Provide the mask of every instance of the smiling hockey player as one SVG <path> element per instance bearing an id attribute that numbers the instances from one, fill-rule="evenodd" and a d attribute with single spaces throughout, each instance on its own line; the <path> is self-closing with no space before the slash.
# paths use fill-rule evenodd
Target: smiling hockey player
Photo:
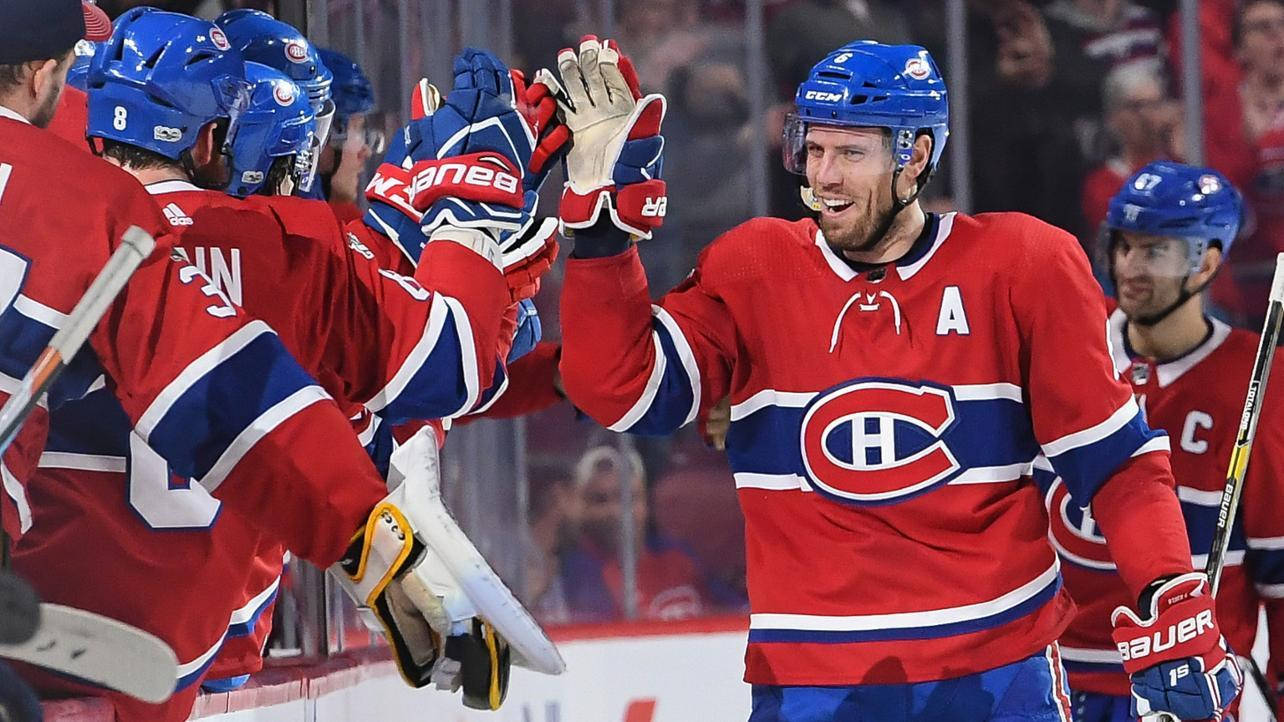
<path id="1" fill-rule="evenodd" d="M 615 50 L 590 38 L 558 59 L 573 142 L 561 214 L 576 243 L 564 281 L 562 376 L 571 401 L 614 431 L 669 434 L 729 395 L 732 403 L 727 449 L 746 520 L 751 611 L 746 678 L 753 686 L 753 721 L 890 720 L 1066 720 L 1069 704 L 1057 643 L 1071 613 L 1031 469 L 1042 454 L 1060 474 L 1077 504 L 1099 503 L 1099 522 L 1139 616 L 1121 615 L 1113 640 L 1129 650 L 1136 711 L 1173 710 L 1186 720 L 1218 716 L 1239 690 L 1240 674 L 1215 622 L 1201 575 L 1194 575 L 1163 436 L 1148 429 L 1127 385 L 1117 379 L 1107 345 L 1105 308 L 1079 245 L 1071 235 L 1022 214 L 926 214 L 916 200 L 941 159 L 947 134 L 946 88 L 934 61 L 923 48 L 858 42 L 839 48 L 817 65 L 796 93 L 796 112 L 786 125 L 785 165 L 806 177 L 818 220 L 752 219 L 712 242 L 687 280 L 653 306 L 632 237 L 648 237 L 663 204 L 657 137 L 664 101 L 632 88 Z"/>

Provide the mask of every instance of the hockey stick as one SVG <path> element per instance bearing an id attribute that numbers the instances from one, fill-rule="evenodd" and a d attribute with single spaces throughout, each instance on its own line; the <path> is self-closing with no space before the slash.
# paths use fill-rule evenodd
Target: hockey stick
<path id="1" fill-rule="evenodd" d="M 162 702 L 172 694 L 177 680 L 177 657 L 171 648 L 155 636 L 110 618 L 89 612 L 49 603 L 39 604 L 39 626 L 26 642 L 0 645 L 0 655 L 60 672 L 151 702 Z M 125 231 L 122 241 L 7 402 L 0 409 L 0 454 L 4 453 L 39 400 L 77 352 L 138 267 L 153 251 L 157 241 L 136 225 Z M 8 539 L 2 541 L 7 551 Z"/>
<path id="2" fill-rule="evenodd" d="M 1230 541 L 1230 534 L 1243 489 L 1245 476 L 1259 419 L 1284 314 L 1284 254 L 1279 254 L 1269 296 L 1267 313 L 1255 360 L 1219 506 L 1218 516 L 1211 548 L 1205 570 L 1211 593 L 1215 598 L 1218 589 Z M 1269 718 L 1274 722 L 1275 696 L 1264 674 L 1250 654 L 1245 657 L 1249 665 L 1250 672 L 1267 703 Z M 1177 722 L 1177 718 L 1167 713 L 1160 713 L 1153 718 L 1159 722 Z"/>
<path id="3" fill-rule="evenodd" d="M 37 402 L 74 356 L 138 267 L 154 250 L 157 241 L 137 226 L 132 226 L 124 232 L 121 243 L 71 312 L 63 326 L 59 329 L 23 379 L 20 386 L 0 409 L 0 456 L 8 447 Z"/>
<path id="4" fill-rule="evenodd" d="M 178 661 L 174 652 L 165 642 L 146 632 L 113 619 L 87 611 L 43 602 L 40 606 L 40 624 L 33 637 L 21 644 L 0 644 L 0 656 L 32 664 L 118 691 L 147 702 L 158 703 L 167 700 L 175 689 L 178 677 Z"/>

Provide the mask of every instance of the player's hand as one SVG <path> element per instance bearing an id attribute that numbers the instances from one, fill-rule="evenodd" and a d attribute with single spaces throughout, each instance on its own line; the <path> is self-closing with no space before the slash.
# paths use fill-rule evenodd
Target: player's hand
<path id="1" fill-rule="evenodd" d="M 544 83 L 527 83 L 525 76 L 520 70 L 512 69 L 511 74 L 514 85 L 518 111 L 526 121 L 536 139 L 536 145 L 530 161 L 525 179 L 525 189 L 539 191 L 548 173 L 558 160 L 563 159 L 569 147 L 571 136 L 569 129 L 558 115 L 557 99 L 551 86 Z"/>
<path id="2" fill-rule="evenodd" d="M 534 131 L 519 111 L 512 73 L 500 60 L 490 53 L 466 48 L 454 61 L 454 86 L 446 97 L 422 80 L 413 97 L 412 115 L 416 117 L 391 141 L 382 171 L 367 190 L 373 192 L 372 206 L 379 209 L 368 214 L 367 223 L 382 233 L 390 228 L 398 236 L 394 239 L 416 263 L 424 245 L 439 228 L 472 229 L 488 235 L 496 245 L 491 256 L 510 251 L 534 220 L 537 193 L 526 187 L 526 169 L 530 166 L 536 143 Z M 415 189 L 396 191 L 394 179 L 397 169 L 415 174 L 417 183 L 425 178 L 432 166 L 415 166 L 424 162 L 442 165 L 470 162 L 467 172 L 473 176 L 462 175 L 456 191 L 462 192 L 471 184 L 477 192 L 508 191 L 508 177 L 515 173 L 522 181 L 521 194 L 503 204 L 487 200 L 473 200 L 469 194 L 425 197 L 414 203 Z M 419 223 L 419 237 L 404 233 L 405 220 L 387 220 L 388 210 Z M 390 202 L 393 197 L 404 198 L 406 203 Z"/>
<path id="3" fill-rule="evenodd" d="M 1147 617 L 1143 620 L 1131 608 L 1119 607 L 1112 613 L 1113 636 L 1132 684 L 1132 716 L 1138 717 L 1159 712 L 1171 713 L 1182 720 L 1220 720 L 1242 688 L 1242 673 L 1217 625 L 1212 597 L 1207 592 L 1207 578 L 1201 573 L 1188 573 L 1166 581 L 1155 590 L 1148 603 Z"/>
<path id="4" fill-rule="evenodd" d="M 558 55 L 559 82 L 546 69 L 537 74 L 535 82 L 550 87 L 573 138 L 566 159 L 567 180 L 559 210 L 564 234 L 595 225 L 604 209 L 613 224 L 637 238 L 651 238 L 652 229 L 661 225 L 667 208 L 666 188 L 661 176 L 664 140 L 659 131 L 667 107 L 664 97 L 655 93 L 642 97 L 632 65 L 612 41 L 600 42 L 593 36 L 585 36 L 578 50 L 564 49 Z"/>

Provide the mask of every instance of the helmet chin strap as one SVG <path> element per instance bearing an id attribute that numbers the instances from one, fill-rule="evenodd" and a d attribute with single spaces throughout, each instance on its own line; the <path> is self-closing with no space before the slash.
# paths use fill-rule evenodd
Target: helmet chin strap
<path id="1" fill-rule="evenodd" d="M 1129 321 L 1145 327 L 1151 327 L 1162 321 L 1192 298 L 1203 292 L 1212 281 L 1213 276 L 1193 290 L 1187 290 L 1185 286 L 1190 277 L 1189 273 L 1183 277 L 1181 289 L 1176 300 L 1159 311 L 1152 314 L 1148 314 L 1143 316 L 1129 317 Z"/>

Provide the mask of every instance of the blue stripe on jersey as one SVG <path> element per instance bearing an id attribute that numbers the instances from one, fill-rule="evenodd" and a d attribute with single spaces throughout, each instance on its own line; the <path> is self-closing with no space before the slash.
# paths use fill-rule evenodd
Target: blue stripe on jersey
<path id="1" fill-rule="evenodd" d="M 1284 550 L 1268 549 L 1258 549 L 1250 547 L 1246 554 L 1246 563 L 1251 578 L 1254 583 L 1264 585 L 1277 585 L 1284 584 Z"/>
<path id="2" fill-rule="evenodd" d="M 1141 446 L 1152 439 L 1163 436 L 1164 432 L 1150 429 L 1146 423 L 1140 409 L 1128 422 L 1104 438 L 1064 452 L 1048 459 L 1065 482 L 1072 497 L 1085 503 L 1090 500 L 1100 486 L 1106 482 Z"/>
<path id="3" fill-rule="evenodd" d="M 446 317 L 432 349 L 399 393 L 377 412 L 386 422 L 396 425 L 414 420 L 444 418 L 468 411 L 464 407 L 468 400 L 468 390 L 465 379 L 464 358 L 454 310 L 446 304 Z"/>
<path id="4" fill-rule="evenodd" d="M 970 633 L 995 628 L 1037 611 L 1057 594 L 1063 584 L 1059 574 L 1044 589 L 1017 605 L 985 617 L 930 626 L 849 631 L 821 630 L 751 629 L 749 635 L 749 643 L 842 643 L 932 639 Z"/>
<path id="5" fill-rule="evenodd" d="M 638 420 L 627 429 L 629 433 L 652 436 L 667 435 L 681 427 L 686 421 L 694 401 L 692 383 L 669 330 L 660 320 L 652 318 L 653 333 L 659 342 L 666 364 L 653 401 Z"/>
<path id="6" fill-rule="evenodd" d="M 202 478 L 207 474 L 232 442 L 264 412 L 301 389 L 316 385 L 286 351 L 275 333 L 261 333 L 231 356 L 224 359 L 187 387 L 162 416 L 148 436 L 148 445 L 169 461 L 174 472 L 183 477 Z"/>
<path id="7" fill-rule="evenodd" d="M 477 404 L 477 409 L 484 409 L 494 400 L 501 390 L 505 389 L 508 381 L 506 368 L 503 362 L 497 361 L 491 386 L 482 392 Z"/>
<path id="8" fill-rule="evenodd" d="M 15 308 L 11 307 L 0 316 L 0 373 L 20 379 L 25 375 L 54 334 L 57 329 L 24 315 Z"/>
<path id="9" fill-rule="evenodd" d="M 1005 398 L 979 400 L 953 401 L 956 419 L 945 431 L 942 438 L 963 469 L 1030 463 L 1039 452 L 1024 404 Z M 727 453 L 733 471 L 767 474 L 796 474 L 806 476 L 800 448 L 800 430 L 805 408 L 769 405 L 731 423 L 727 440 Z M 895 435 L 897 448 L 918 449 L 935 441 L 926 433 L 908 424 L 896 426 Z M 838 445 L 851 437 L 835 434 Z"/>
<path id="10" fill-rule="evenodd" d="M 1062 661 L 1063 665 L 1068 672 L 1101 673 L 1106 673 L 1113 672 L 1122 676 L 1126 674 L 1123 667 L 1122 663 L 1072 661 L 1065 658 L 1063 653 Z"/>
<path id="11" fill-rule="evenodd" d="M 51 413 L 49 434 L 45 449 L 49 451 L 124 457 L 129 455 L 129 435 L 133 425 L 119 402 L 111 392 L 105 389 L 100 389 L 80 399 L 63 405 Z"/>
<path id="12" fill-rule="evenodd" d="M 1218 515 L 1218 507 L 1194 503 L 1183 500 L 1180 503 L 1182 513 L 1185 520 L 1190 546 L 1194 554 L 1207 554 L 1211 548 Z M 1228 551 L 1239 551 L 1246 549 L 1246 543 L 1241 512 L 1237 516 L 1231 530 Z"/>

